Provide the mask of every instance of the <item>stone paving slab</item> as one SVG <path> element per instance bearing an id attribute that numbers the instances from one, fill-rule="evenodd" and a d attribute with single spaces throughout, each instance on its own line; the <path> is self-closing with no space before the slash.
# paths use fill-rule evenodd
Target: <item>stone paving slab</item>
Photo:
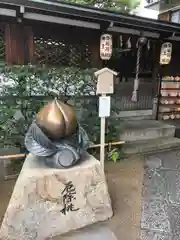
<path id="1" fill-rule="evenodd" d="M 170 220 L 172 235 L 172 240 L 179 240 L 180 238 L 180 205 L 172 205 L 170 204 L 168 208 L 168 216 Z"/>
<path id="2" fill-rule="evenodd" d="M 141 219 L 141 240 L 180 240 L 180 150 L 176 150 L 174 151 L 169 151 L 153 154 L 146 156 L 145 161 L 145 171 L 143 189 L 142 218 Z"/>
<path id="3" fill-rule="evenodd" d="M 155 232 L 146 230 L 142 230 L 141 233 L 141 240 L 172 240 L 172 236 L 168 234 L 159 232 Z"/>
<path id="4" fill-rule="evenodd" d="M 180 172 L 176 171 L 167 171 L 166 174 L 166 187 L 167 195 L 167 199 L 170 204 L 180 204 Z"/>
<path id="5" fill-rule="evenodd" d="M 161 199 L 161 200 L 165 199 L 169 202 L 173 204 L 174 203 L 180 203 L 180 171 L 156 169 L 152 171 L 151 169 L 146 169 L 144 179 L 143 197 L 146 199 Z"/>
<path id="6" fill-rule="evenodd" d="M 167 189 L 165 172 L 159 170 L 153 171 L 150 169 L 145 169 L 145 172 L 143 189 L 142 193 L 144 198 L 147 199 L 158 199 L 162 200 L 166 198 L 167 193 Z"/>
<path id="7" fill-rule="evenodd" d="M 165 151 L 160 153 L 156 153 L 149 155 L 146 156 L 146 160 L 145 165 L 150 168 L 152 169 L 157 168 L 176 170 L 179 170 L 180 172 L 180 150 L 175 150 L 173 151 Z"/>
<path id="8" fill-rule="evenodd" d="M 167 208 L 166 203 L 163 202 L 159 200 L 153 199 L 154 200 L 150 199 L 151 200 L 145 200 L 142 207 L 142 213 L 141 226 L 143 229 L 147 229 L 153 231 L 158 231 L 170 234 L 171 232 L 170 222 L 168 218 Z"/>
<path id="9" fill-rule="evenodd" d="M 165 152 L 164 155 L 162 153 L 160 157 L 162 158 L 162 168 L 174 170 L 176 170 L 180 171 L 180 152 L 179 150 L 177 151 Z"/>
<path id="10" fill-rule="evenodd" d="M 161 167 L 162 165 L 162 160 L 161 156 L 160 156 L 156 154 L 151 154 L 153 155 L 148 155 L 146 156 L 145 167 L 149 168 L 150 169 L 156 169 Z"/>

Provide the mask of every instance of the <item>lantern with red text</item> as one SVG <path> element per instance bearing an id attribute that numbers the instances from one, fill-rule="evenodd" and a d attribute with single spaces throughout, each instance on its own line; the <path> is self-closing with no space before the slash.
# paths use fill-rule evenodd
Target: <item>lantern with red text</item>
<path id="1" fill-rule="evenodd" d="M 103 60 L 109 60 L 111 58 L 112 54 L 112 36 L 109 34 L 104 34 L 101 36 L 100 43 L 100 58 Z"/>

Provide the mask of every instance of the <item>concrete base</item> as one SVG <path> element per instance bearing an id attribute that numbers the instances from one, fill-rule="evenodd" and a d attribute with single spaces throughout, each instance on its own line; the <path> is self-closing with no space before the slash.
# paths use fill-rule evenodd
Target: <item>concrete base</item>
<path id="1" fill-rule="evenodd" d="M 0 231 L 0 239 L 3 240 L 33 240 L 43 240 L 51 238 L 73 230 L 78 229 L 97 222 L 106 220 L 112 216 L 112 212 L 111 203 L 104 174 L 99 162 L 92 155 L 85 155 L 81 164 L 69 169 L 52 169 L 47 167 L 41 159 L 35 157 L 29 154 L 25 162 L 23 168 L 17 181 L 8 207 Z"/>

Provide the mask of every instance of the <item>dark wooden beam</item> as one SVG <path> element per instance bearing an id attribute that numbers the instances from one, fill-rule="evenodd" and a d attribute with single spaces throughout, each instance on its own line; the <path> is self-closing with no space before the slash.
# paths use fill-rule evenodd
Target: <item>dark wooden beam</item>
<path id="1" fill-rule="evenodd" d="M 9 23 L 5 25 L 5 53 L 6 59 L 5 59 L 7 64 L 15 64 L 20 65 L 34 62 L 34 38 L 32 29 L 30 26 L 26 26 L 22 24 L 14 23 Z"/>
<path id="2" fill-rule="evenodd" d="M 5 29 L 5 48 L 6 62 L 9 64 L 24 64 L 24 36 L 23 25 L 14 23 L 16 24 L 6 24 Z"/>

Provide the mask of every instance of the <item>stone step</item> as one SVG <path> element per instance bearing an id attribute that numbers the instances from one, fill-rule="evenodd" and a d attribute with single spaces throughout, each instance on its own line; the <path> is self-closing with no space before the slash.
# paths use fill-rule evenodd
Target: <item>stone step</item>
<path id="1" fill-rule="evenodd" d="M 162 138 L 147 140 L 125 143 L 122 148 L 125 155 L 137 154 L 154 152 L 159 151 L 172 149 L 178 147 L 180 147 L 180 139 L 178 138 L 170 137 L 166 138 Z"/>
<path id="2" fill-rule="evenodd" d="M 139 116 L 125 117 L 121 117 L 121 120 L 126 121 L 137 121 L 148 120 L 152 120 L 152 115 L 148 115 L 144 116 Z"/>
<path id="3" fill-rule="evenodd" d="M 151 120 L 153 116 L 152 115 L 152 110 L 138 110 L 136 111 L 122 111 L 115 115 L 116 119 L 117 118 L 119 117 L 120 119 L 125 121 L 130 120 L 134 121 L 145 120 Z"/>
<path id="4" fill-rule="evenodd" d="M 165 137 L 174 137 L 175 133 L 175 126 L 170 125 L 160 121 L 150 120 L 143 120 L 141 121 L 123 121 L 120 123 L 119 138 L 120 139 L 129 142 L 142 140 L 155 139 Z"/>

